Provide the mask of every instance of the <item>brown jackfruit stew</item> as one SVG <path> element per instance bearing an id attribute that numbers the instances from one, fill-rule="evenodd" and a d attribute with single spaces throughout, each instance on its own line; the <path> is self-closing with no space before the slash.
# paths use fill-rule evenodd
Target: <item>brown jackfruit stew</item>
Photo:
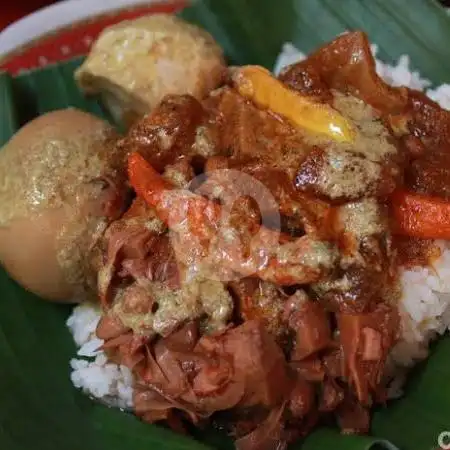
<path id="1" fill-rule="evenodd" d="M 230 68 L 225 84 L 201 102 L 189 96 L 167 96 L 155 110 L 136 124 L 119 144 L 128 154 L 128 178 L 137 195 L 127 213 L 107 230 L 103 245 L 104 259 L 98 282 L 104 313 L 97 331 L 111 360 L 129 366 L 135 377 L 135 413 L 149 423 L 163 421 L 178 432 L 187 432 L 190 423 L 200 427 L 212 422 L 226 428 L 241 450 L 281 448 L 308 433 L 318 423 L 333 416 L 345 434 L 369 432 L 371 406 L 387 401 L 386 359 L 399 336 L 398 290 L 398 267 L 426 263 L 437 253 L 432 240 L 449 237 L 450 163 L 449 159 L 450 115 L 420 93 L 406 88 L 391 88 L 377 76 L 366 36 L 356 31 L 341 36 L 300 63 L 287 68 L 277 80 L 261 67 Z M 432 225 L 427 214 L 430 204 L 436 213 Z"/>

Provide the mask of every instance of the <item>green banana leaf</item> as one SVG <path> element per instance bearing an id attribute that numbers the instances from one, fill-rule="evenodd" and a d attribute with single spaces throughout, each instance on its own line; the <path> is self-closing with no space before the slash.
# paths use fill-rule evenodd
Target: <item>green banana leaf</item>
<path id="1" fill-rule="evenodd" d="M 12 79 L 5 73 L 0 73 L 0 105 L 2 105 L 2 111 L 0 125 L 0 146 L 2 146 L 10 137 L 18 127 L 16 112 L 16 108 L 12 93 Z"/>
<path id="2" fill-rule="evenodd" d="M 233 449 L 231 440 L 211 430 L 196 431 L 195 439 L 176 435 L 162 427 L 145 425 L 130 414 L 109 408 L 89 399 L 73 388 L 69 376 L 69 360 L 77 351 L 65 324 L 71 307 L 46 303 L 21 288 L 0 269 L 0 450 L 138 450 L 153 449 L 170 450 Z M 429 0 L 257 0 L 203 0 L 182 12 L 182 16 L 210 31 L 224 48 L 232 64 L 263 64 L 271 69 L 284 41 L 292 42 L 304 51 L 309 51 L 347 29 L 364 29 L 380 48 L 379 56 L 389 62 L 405 52 L 411 56 L 413 67 L 437 84 L 450 80 L 450 61 L 448 47 L 450 40 L 450 18 L 438 4 Z M 373 418 L 372 436 L 342 436 L 333 428 L 319 428 L 302 443 L 292 447 L 305 450 L 340 449 L 357 450 L 374 449 L 429 450 L 438 448 L 438 434 L 450 430 L 450 338 L 444 337 L 433 347 L 430 359 L 415 370 L 407 386 L 405 397 L 377 410 Z M 72 105 L 105 117 L 104 109 L 94 100 L 85 98 L 77 89 L 73 80 L 73 72 L 80 63 L 78 59 L 11 78 L 5 74 L 0 74 L 0 144 L 4 143 L 21 124 L 44 112 Z"/>

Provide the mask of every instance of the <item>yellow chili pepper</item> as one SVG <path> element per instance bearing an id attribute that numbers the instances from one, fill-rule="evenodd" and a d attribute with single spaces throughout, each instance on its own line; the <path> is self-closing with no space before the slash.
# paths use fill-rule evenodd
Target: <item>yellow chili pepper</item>
<path id="1" fill-rule="evenodd" d="M 288 88 L 281 82 L 272 76 L 270 72 L 261 66 L 243 66 L 235 70 L 232 76 L 233 82 L 240 95 L 250 100 L 259 107 L 268 109 L 290 121 L 294 125 L 314 133 L 323 134 L 339 142 L 352 142 L 355 137 L 355 130 L 351 123 L 337 111 L 327 104 L 317 103 L 295 91 Z"/>

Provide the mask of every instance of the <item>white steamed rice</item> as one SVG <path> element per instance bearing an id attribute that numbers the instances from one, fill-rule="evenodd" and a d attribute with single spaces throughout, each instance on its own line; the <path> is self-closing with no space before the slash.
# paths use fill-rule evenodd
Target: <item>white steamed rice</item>
<path id="1" fill-rule="evenodd" d="M 128 368 L 108 362 L 105 353 L 99 349 L 104 343 L 95 336 L 95 330 L 100 319 L 101 313 L 99 306 L 89 303 L 84 303 L 74 308 L 73 313 L 66 322 L 78 347 L 77 358 L 73 358 L 70 362 L 71 370 L 71 380 L 75 387 L 82 389 L 88 395 L 100 399 L 108 405 L 125 409 L 132 408 L 133 404 L 132 398 L 133 394 L 132 375 Z"/>
<path id="2" fill-rule="evenodd" d="M 419 360 L 427 357 L 429 341 L 450 328 L 450 245 L 444 242 L 438 242 L 442 255 L 429 267 L 417 267 L 410 270 L 404 270 L 401 276 L 402 294 L 399 306 L 402 318 L 402 339 L 393 350 L 389 362 L 389 370 L 402 374 Z M 71 360 L 71 379 L 75 387 L 82 389 L 85 393 L 110 405 L 126 409 L 132 407 L 132 376 L 129 370 L 125 367 L 107 362 L 105 354 L 99 349 L 104 342 L 95 337 L 95 330 L 101 314 L 97 306 L 85 303 L 75 307 L 67 323 L 78 348 L 77 357 Z M 450 83 L 432 88 L 430 81 L 421 77 L 419 72 L 411 70 L 409 56 L 402 55 L 395 66 L 376 60 L 377 73 L 388 83 L 394 86 L 405 86 L 422 91 L 444 108 L 450 110 Z M 285 43 L 273 70 L 277 74 L 285 67 L 306 58 L 303 54 L 290 43 Z M 391 392 L 393 397 L 401 394 L 399 383 L 395 383 Z M 377 45 L 372 45 L 372 51 L 376 57 Z"/>

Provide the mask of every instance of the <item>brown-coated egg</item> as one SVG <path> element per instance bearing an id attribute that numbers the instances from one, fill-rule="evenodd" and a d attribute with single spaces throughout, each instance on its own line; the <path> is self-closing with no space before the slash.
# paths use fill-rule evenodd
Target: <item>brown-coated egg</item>
<path id="1" fill-rule="evenodd" d="M 127 189 L 123 172 L 123 157 L 115 144 L 116 136 L 110 125 L 92 115 L 73 109 L 66 109 L 46 114 L 24 125 L 0 151 L 0 262 L 13 278 L 29 291 L 49 300 L 74 302 L 96 294 L 96 274 L 93 262 L 97 245 L 108 224 L 122 213 L 125 205 Z"/>

